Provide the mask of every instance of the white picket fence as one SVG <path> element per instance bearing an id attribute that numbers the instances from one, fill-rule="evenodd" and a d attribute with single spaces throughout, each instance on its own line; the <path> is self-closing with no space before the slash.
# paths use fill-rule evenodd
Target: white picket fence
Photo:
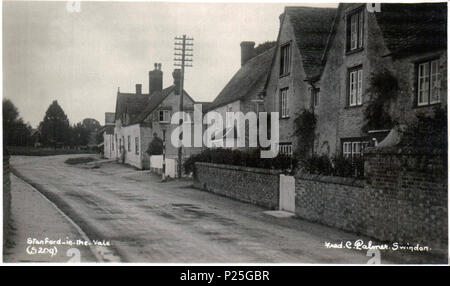
<path id="1" fill-rule="evenodd" d="M 163 160 L 163 156 L 161 155 L 152 155 L 154 156 L 150 156 L 150 170 L 159 174 L 163 173 L 162 172 Z M 167 177 L 176 178 L 177 176 L 177 160 L 171 158 L 167 158 L 165 159 L 166 163 L 166 169 L 165 174 Z"/>

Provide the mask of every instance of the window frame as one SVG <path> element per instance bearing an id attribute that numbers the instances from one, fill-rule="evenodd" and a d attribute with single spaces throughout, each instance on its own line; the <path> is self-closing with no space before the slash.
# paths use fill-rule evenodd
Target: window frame
<path id="1" fill-rule="evenodd" d="M 350 53 L 357 52 L 363 50 L 364 46 L 364 40 L 365 30 L 364 32 L 365 24 L 365 12 L 363 7 L 358 7 L 348 12 L 345 17 L 346 21 L 346 53 Z M 352 39 L 353 35 L 355 35 L 357 39 Z M 357 45 L 353 47 L 353 41 Z M 355 28 L 353 32 L 353 24 Z M 355 21 L 352 20 L 355 19 Z"/>
<path id="2" fill-rule="evenodd" d="M 281 154 L 289 156 L 292 156 L 293 154 L 293 147 L 291 142 L 281 142 L 283 143 L 279 143 L 278 149 L 278 153 Z"/>
<path id="3" fill-rule="evenodd" d="M 129 134 L 127 137 L 127 148 L 128 152 L 131 152 L 131 137 Z"/>
<path id="4" fill-rule="evenodd" d="M 320 88 L 313 88 L 315 87 L 311 88 L 311 99 L 312 103 L 311 105 L 314 109 L 318 107 L 320 103 Z"/>
<path id="5" fill-rule="evenodd" d="M 434 57 L 416 63 L 415 70 L 416 91 L 415 94 L 415 107 L 423 107 L 435 105 L 441 103 L 441 82 L 440 61 L 440 57 Z M 437 100 L 432 100 L 433 85 L 433 77 L 436 77 L 437 87 Z M 421 78 L 428 80 L 426 89 L 421 89 Z M 427 74 L 421 77 L 421 67 L 426 65 L 427 69 Z M 427 93 L 423 96 L 427 98 L 421 101 L 421 93 L 423 90 Z M 433 74 L 433 63 L 436 63 L 435 70 L 436 68 L 436 73 Z"/>
<path id="6" fill-rule="evenodd" d="M 280 89 L 279 93 L 280 111 L 280 118 L 283 119 L 289 118 L 289 99 L 288 95 L 289 88 L 287 87 Z M 283 98 L 285 98 L 284 102 L 283 99 Z M 285 105 L 284 103 L 285 101 Z"/>
<path id="7" fill-rule="evenodd" d="M 343 157 L 352 159 L 356 157 L 357 156 L 361 157 L 363 154 L 364 149 L 370 146 L 370 141 L 365 138 L 347 138 L 341 139 L 341 153 Z"/>
<path id="8" fill-rule="evenodd" d="M 139 136 L 135 137 L 135 154 L 138 155 L 139 155 L 140 151 L 139 144 Z"/>
<path id="9" fill-rule="evenodd" d="M 292 52 L 292 50 L 291 41 L 290 41 L 280 46 L 280 55 L 279 72 L 279 76 L 281 77 L 289 75 L 291 70 Z M 285 53 L 287 49 L 288 53 Z"/>
<path id="10" fill-rule="evenodd" d="M 163 123 L 169 123 L 170 121 L 171 111 L 167 109 L 160 109 L 158 112 L 158 122 Z M 161 114 L 163 114 L 163 120 L 161 120 Z M 165 118 L 165 114 L 167 114 L 167 118 Z"/>
<path id="11" fill-rule="evenodd" d="M 363 91 L 364 77 L 363 66 L 359 65 L 348 69 L 347 76 L 347 107 L 359 107 L 363 105 L 363 95 L 364 97 Z M 354 81 L 351 81 L 353 77 Z M 353 91 L 355 92 L 353 97 Z M 353 90 L 352 85 L 354 88 Z"/>

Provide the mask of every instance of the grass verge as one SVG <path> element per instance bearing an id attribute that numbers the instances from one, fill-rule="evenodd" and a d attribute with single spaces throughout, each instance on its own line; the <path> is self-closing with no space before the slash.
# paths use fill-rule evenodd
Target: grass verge
<path id="1" fill-rule="evenodd" d="M 65 159 L 65 163 L 71 165 L 82 164 L 91 162 L 96 161 L 96 159 L 92 157 L 77 157 L 75 158 L 70 158 L 66 160 Z"/>

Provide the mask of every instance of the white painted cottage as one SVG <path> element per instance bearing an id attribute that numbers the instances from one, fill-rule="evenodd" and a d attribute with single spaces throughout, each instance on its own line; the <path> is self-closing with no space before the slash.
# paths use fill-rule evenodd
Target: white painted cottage
<path id="1" fill-rule="evenodd" d="M 125 163 L 136 167 L 140 169 L 149 169 L 149 156 L 146 152 L 151 141 L 155 135 L 162 139 L 163 135 L 161 127 L 161 123 L 168 125 L 166 133 L 166 158 L 176 158 L 178 154 L 178 149 L 174 147 L 170 139 L 170 135 L 172 131 L 178 125 L 170 125 L 171 115 L 179 111 L 180 69 L 175 69 L 173 73 L 174 81 L 172 85 L 163 89 L 163 73 L 161 70 L 161 64 L 155 64 L 155 69 L 149 72 L 149 94 L 142 94 L 142 84 L 136 84 L 136 89 L 135 93 L 123 93 L 119 91 L 117 93 L 113 136 L 105 139 L 110 141 L 108 145 L 105 140 L 105 145 L 111 146 L 112 152 L 108 153 L 105 150 L 105 157 L 121 160 L 120 152 L 123 147 L 125 150 Z M 187 92 L 183 90 L 183 108 L 186 113 L 193 113 L 195 102 Z M 193 148 L 183 148 L 183 157 L 188 157 L 194 152 L 200 151 Z"/>

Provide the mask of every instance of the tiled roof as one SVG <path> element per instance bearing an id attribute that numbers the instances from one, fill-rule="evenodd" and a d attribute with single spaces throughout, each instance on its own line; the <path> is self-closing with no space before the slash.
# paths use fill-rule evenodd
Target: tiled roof
<path id="1" fill-rule="evenodd" d="M 445 48 L 447 45 L 447 3 L 428 3 L 406 4 L 389 4 L 381 3 L 381 12 L 374 13 L 382 32 L 386 45 L 392 54 L 411 52 L 417 52 L 425 50 L 429 51 L 438 48 Z"/>
<path id="2" fill-rule="evenodd" d="M 175 85 L 166 88 L 161 91 L 157 91 L 153 93 L 152 94 L 140 114 L 138 115 L 130 121 L 130 124 L 134 124 L 142 122 L 149 115 L 168 97 L 175 89 Z M 194 101 L 185 90 L 184 91 L 184 96 L 188 97 L 189 98 L 193 101 Z"/>
<path id="3" fill-rule="evenodd" d="M 131 117 L 131 120 L 142 112 L 146 105 L 149 98 L 148 94 L 123 93 L 122 93 L 118 92 L 116 102 L 115 120 L 116 120 L 122 117 L 125 112 Z"/>
<path id="4" fill-rule="evenodd" d="M 212 103 L 207 107 L 207 111 L 244 98 L 250 95 L 258 94 L 263 91 L 265 82 L 270 68 L 272 58 L 274 55 L 275 47 L 274 47 L 261 54 L 251 59 L 238 70 L 237 72 L 222 90 Z M 206 110 L 204 106 L 202 110 Z"/>
<path id="5" fill-rule="evenodd" d="M 171 86 L 166 88 L 161 91 L 157 91 L 153 93 L 152 94 L 149 99 L 143 107 L 143 108 L 139 114 L 131 121 L 131 125 L 132 124 L 138 123 L 144 120 L 153 110 L 157 108 L 168 95 L 174 90 L 175 86 L 173 85 Z"/>
<path id="6" fill-rule="evenodd" d="M 294 31 L 296 44 L 301 54 L 304 69 L 307 77 L 317 76 L 321 72 L 322 66 L 322 58 L 336 13 L 336 8 L 322 8 L 300 7 L 286 7 L 285 12 L 288 16 Z"/>

